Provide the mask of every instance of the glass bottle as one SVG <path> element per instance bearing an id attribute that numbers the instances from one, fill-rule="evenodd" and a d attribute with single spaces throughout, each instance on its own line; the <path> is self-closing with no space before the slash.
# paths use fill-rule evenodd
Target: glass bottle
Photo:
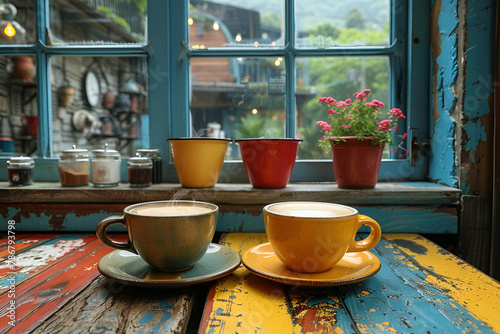
<path id="1" fill-rule="evenodd" d="M 62 186 L 77 186 L 88 185 L 90 178 L 90 163 L 89 154 L 87 149 L 76 149 L 76 145 L 73 145 L 73 149 L 63 151 L 59 163 L 59 177 Z"/>
<path id="2" fill-rule="evenodd" d="M 162 156 L 161 158 L 159 149 L 139 149 L 135 152 L 140 156 L 144 156 L 149 158 L 152 162 L 152 183 L 154 184 L 161 183 L 162 181 Z"/>
<path id="3" fill-rule="evenodd" d="M 95 187 L 108 187 L 117 186 L 120 181 L 120 172 L 121 156 L 119 152 L 115 150 L 108 149 L 108 144 L 105 144 L 105 149 L 94 150 L 92 151 L 93 155 L 92 164 L 92 181 Z"/>
<path id="4" fill-rule="evenodd" d="M 149 187 L 152 183 L 152 168 L 153 164 L 150 158 L 138 156 L 129 158 L 127 165 L 128 165 L 128 181 L 130 187 Z"/>
<path id="5" fill-rule="evenodd" d="M 7 162 L 8 175 L 8 179 L 10 184 L 16 186 L 23 186 L 32 184 L 34 181 L 34 160 L 29 157 L 24 157 L 11 157 Z"/>

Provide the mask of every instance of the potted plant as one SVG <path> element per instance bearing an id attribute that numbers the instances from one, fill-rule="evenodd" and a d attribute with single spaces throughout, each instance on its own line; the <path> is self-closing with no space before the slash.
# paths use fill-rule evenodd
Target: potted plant
<path id="1" fill-rule="evenodd" d="M 326 106 L 328 115 L 327 121 L 317 121 L 316 123 L 324 134 L 319 141 L 320 147 L 327 147 L 332 149 L 333 164 L 336 182 L 340 188 L 357 188 L 366 189 L 373 188 L 377 183 L 383 149 L 386 144 L 394 145 L 392 132 L 399 129 L 398 120 L 406 117 L 399 108 L 394 108 L 387 112 L 388 118 L 383 118 L 381 109 L 385 107 L 383 102 L 376 100 L 368 101 L 369 89 L 365 89 L 360 92 L 354 93 L 355 101 L 350 98 L 343 101 L 338 101 L 331 97 L 319 97 L 319 103 Z M 406 151 L 399 143 L 398 148 L 404 149 L 406 156 Z M 402 137 L 402 142 L 406 137 L 406 132 Z"/>

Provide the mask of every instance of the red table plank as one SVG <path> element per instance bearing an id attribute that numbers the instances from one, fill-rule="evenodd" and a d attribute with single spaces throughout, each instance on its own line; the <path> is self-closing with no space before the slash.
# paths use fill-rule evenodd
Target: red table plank
<path id="1" fill-rule="evenodd" d="M 33 329 L 59 309 L 98 276 L 97 264 L 102 257 L 114 249 L 102 245 L 93 234 L 92 236 L 86 237 L 90 241 L 79 249 L 64 257 L 59 258 L 57 262 L 50 266 L 50 270 L 44 270 L 21 284 L 16 289 L 15 302 L 16 306 L 15 313 L 16 325 L 13 327 L 9 325 L 7 317 L 0 317 L 0 331 L 6 330 L 10 333 L 24 333 Z M 6 293 L 0 296 L 0 315 L 6 314 L 11 299 Z M 119 239 L 126 239 L 125 236 Z"/>

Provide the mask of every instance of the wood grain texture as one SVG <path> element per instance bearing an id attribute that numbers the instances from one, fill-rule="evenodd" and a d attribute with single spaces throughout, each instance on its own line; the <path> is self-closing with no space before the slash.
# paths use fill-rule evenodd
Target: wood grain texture
<path id="1" fill-rule="evenodd" d="M 382 261 L 382 269 L 374 276 L 362 282 L 338 287 L 315 289 L 310 289 L 281 285 L 242 271 L 230 281 L 220 281 L 212 289 L 199 333 L 217 333 L 236 332 L 243 328 L 254 328 L 263 333 L 370 333 L 378 332 L 398 333 L 445 333 L 468 332 L 495 333 L 500 330 L 500 284 L 486 275 L 421 236 L 413 234 L 386 234 L 372 252 Z M 221 240 L 233 249 L 244 250 L 254 245 L 260 240 L 265 241 L 265 234 L 230 233 Z M 274 328 L 279 323 L 282 328 Z"/>
<path id="2" fill-rule="evenodd" d="M 184 333 L 186 329 L 193 302 L 194 289 L 189 290 L 147 289 L 128 286 L 109 280 L 100 275 L 81 293 L 54 315 L 45 321 L 32 332 L 35 333 L 88 333 Z"/>
<path id="3" fill-rule="evenodd" d="M 213 188 L 190 189 L 183 188 L 177 184 L 156 184 L 144 189 L 138 190 L 132 189 L 125 184 L 110 188 L 98 188 L 91 186 L 68 188 L 61 187 L 58 183 L 47 183 L 39 182 L 29 186 L 13 188 L 0 183 L 0 190 L 6 195 L 1 198 L 3 203 L 17 204 L 24 203 L 93 203 L 97 204 L 114 203 L 136 203 L 141 202 L 184 198 L 211 202 L 215 204 L 244 205 L 259 205 L 282 201 L 300 200 L 332 202 L 349 205 L 446 205 L 453 205 L 459 202 L 461 190 L 426 182 L 388 183 L 380 181 L 374 189 L 360 190 L 341 189 L 332 183 L 290 184 L 281 189 L 257 189 L 248 184 L 216 184 Z M 0 214 L 6 215 L 5 209 L 0 208 Z"/>
<path id="4" fill-rule="evenodd" d="M 101 244 L 94 234 L 88 235 L 81 234 L 75 235 L 69 234 L 59 235 L 47 234 L 44 240 L 37 235 L 24 236 L 19 234 L 19 240 L 30 241 L 36 245 L 16 252 L 17 265 L 2 278 L 1 282 L 5 283 L 0 292 L 0 333 L 24 333 L 33 331 L 37 333 L 72 332 L 100 332 L 147 333 L 151 332 L 174 333 L 185 333 L 193 303 L 196 288 L 186 289 L 147 289 L 128 286 L 107 279 L 98 274 L 97 265 L 101 257 L 114 249 Z M 15 301 L 15 325 L 9 324 L 10 319 L 6 316 L 10 311 L 11 301 Z M 122 234 L 112 238 L 122 242 L 129 237 Z M 14 290 L 10 285 L 13 278 L 15 282 Z"/>

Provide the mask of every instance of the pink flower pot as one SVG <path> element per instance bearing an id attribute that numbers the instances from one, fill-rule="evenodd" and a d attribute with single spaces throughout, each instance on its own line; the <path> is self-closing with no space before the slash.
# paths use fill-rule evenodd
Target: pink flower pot
<path id="1" fill-rule="evenodd" d="M 296 158 L 298 149 L 298 144 L 303 140 L 293 139 L 241 139 L 236 141 L 240 146 L 242 156 L 244 165 L 251 184 L 256 188 L 284 188 L 289 182 Z"/>

